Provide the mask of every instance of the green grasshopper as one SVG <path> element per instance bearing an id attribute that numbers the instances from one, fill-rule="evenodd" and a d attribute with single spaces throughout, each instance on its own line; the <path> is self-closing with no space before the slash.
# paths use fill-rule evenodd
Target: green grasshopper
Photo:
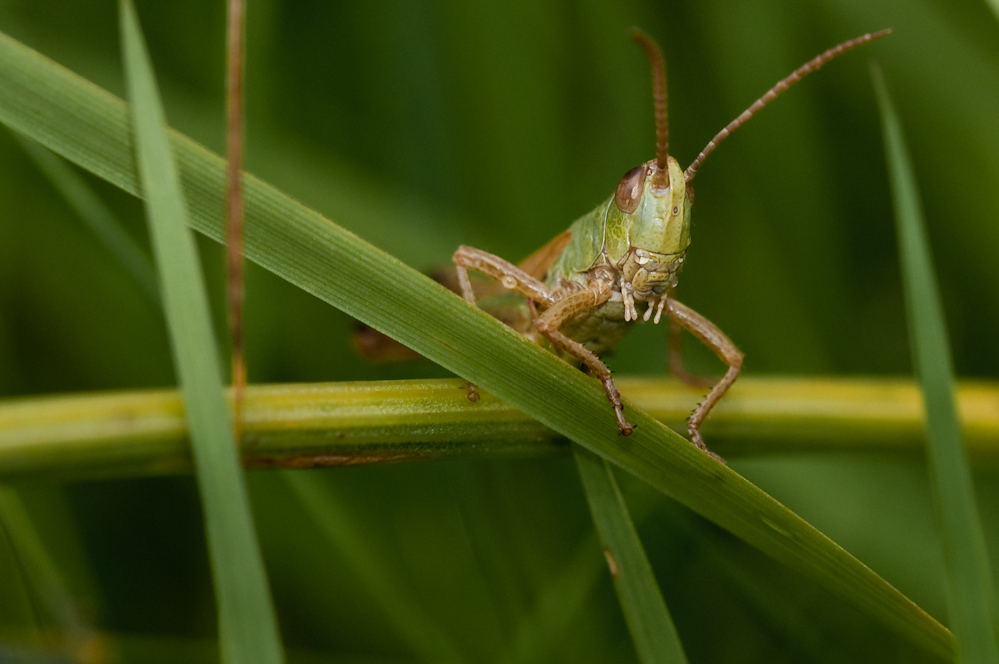
<path id="1" fill-rule="evenodd" d="M 657 158 L 631 169 L 622 177 L 613 195 L 518 267 L 486 251 L 462 245 L 453 256 L 461 293 L 472 306 L 478 301 L 467 271 L 474 270 L 498 281 L 505 289 L 526 295 L 534 330 L 520 330 L 536 340 L 539 333 L 562 358 L 580 363 L 600 380 L 613 407 L 621 435 L 629 436 L 634 428 L 624 418 L 622 400 L 608 369 L 598 356 L 613 349 L 633 325 L 651 318 L 656 325 L 664 314 L 712 349 L 729 368 L 687 420 L 687 428 L 693 444 L 711 455 L 698 428 L 739 375 L 744 356 L 715 324 L 672 297 L 690 240 L 691 182 L 700 166 L 719 143 L 792 84 L 844 52 L 890 33 L 889 29 L 852 39 L 820 54 L 774 86 L 721 131 L 707 145 L 685 171 L 668 152 L 667 92 L 665 60 L 657 44 L 644 34 L 634 29 L 631 36 L 648 55 L 652 69 L 657 139 Z"/>

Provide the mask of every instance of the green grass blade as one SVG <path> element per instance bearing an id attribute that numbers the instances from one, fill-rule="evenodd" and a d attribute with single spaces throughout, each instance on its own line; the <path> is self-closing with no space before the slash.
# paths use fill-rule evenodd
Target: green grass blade
<path id="1" fill-rule="evenodd" d="M 542 586 L 530 611 L 522 617 L 515 628 L 510 655 L 500 660 L 505 663 L 547 661 L 551 659 L 574 622 L 578 621 L 583 609 L 589 601 L 607 567 L 605 558 L 600 555 L 598 538 L 595 532 L 590 531 L 561 569 Z M 639 500 L 631 512 L 635 523 L 642 523 L 652 512 L 656 501 L 662 498 Z"/>
<path id="2" fill-rule="evenodd" d="M 998 20 L 999 18 L 999 0 L 985 0 L 989 7 L 995 15 Z"/>
<path id="3" fill-rule="evenodd" d="M 47 618 L 54 619 L 59 628 L 63 631 L 69 647 L 78 646 L 86 639 L 90 628 L 81 616 L 75 601 L 67 588 L 62 576 L 36 529 L 16 489 L 10 486 L 0 485 L 0 529 L 9 541 L 16 555 L 30 588 L 36 593 L 39 605 L 47 611 Z"/>
<path id="4" fill-rule="evenodd" d="M 600 385 L 421 274 L 250 175 L 246 175 L 246 257 L 354 317 L 391 336 L 647 482 L 785 564 L 790 565 L 922 647 L 949 657 L 953 643 L 950 633 L 880 577 L 810 525 L 729 468 L 719 464 L 629 402 L 629 420 L 639 427 L 629 439 L 621 439 Z M 7 37 L 0 37 L 0 120 L 129 192 L 138 193 L 125 104 Z M 218 241 L 223 237 L 224 166 L 221 159 L 174 131 L 172 141 L 189 205 L 191 225 Z"/>
<path id="5" fill-rule="evenodd" d="M 197 478 L 202 502 L 219 614 L 220 647 L 225 661 L 235 664 L 254 662 L 277 663 L 284 662 L 277 621 L 252 520 L 248 496 L 224 396 L 218 355 L 210 320 L 208 302 L 194 240 L 187 223 L 185 204 L 176 172 L 152 69 L 132 1 L 122 0 L 119 4 L 127 88 L 132 101 L 137 165 L 142 185 L 173 353 L 190 429 Z"/>
<path id="6" fill-rule="evenodd" d="M 589 600 L 600 580 L 604 565 L 599 556 L 596 536 L 591 533 L 577 549 L 553 578 L 549 579 L 539 591 L 529 612 L 519 620 L 513 634 L 509 653 L 498 661 L 509 664 L 552 660 L 560 643 Z"/>
<path id="7" fill-rule="evenodd" d="M 34 141 L 27 139 L 15 132 L 13 136 L 68 204 L 130 274 L 147 295 L 158 301 L 159 297 L 154 268 L 147 255 L 125 230 L 121 223 L 85 181 L 63 160 Z"/>
<path id="8" fill-rule="evenodd" d="M 396 629 L 415 654 L 427 662 L 460 662 L 464 660 L 450 637 L 428 618 L 395 575 L 391 567 L 379 559 L 375 551 L 365 540 L 362 527 L 352 522 L 351 514 L 329 490 L 315 473 L 298 473 L 284 472 L 282 475 L 325 537 L 346 559 L 354 576 L 364 583 Z"/>
<path id="9" fill-rule="evenodd" d="M 678 635 L 622 495 L 607 461 L 577 445 L 573 449 L 594 522 L 600 538 L 623 613 L 640 660 L 643 664 L 662 663 L 686 663 L 686 658 Z"/>
<path id="10" fill-rule="evenodd" d="M 873 65 L 872 74 L 881 112 L 890 181 L 895 212 L 909 330 L 915 370 L 922 385 L 926 414 L 926 433 L 931 484 L 937 504 L 948 580 L 948 609 L 956 643 L 958 661 L 995 664 L 999 659 L 995 628 L 995 613 L 991 575 L 969 465 L 963 445 L 953 392 L 954 376 L 940 295 L 936 282 L 916 180 L 900 123 L 880 68 Z"/>

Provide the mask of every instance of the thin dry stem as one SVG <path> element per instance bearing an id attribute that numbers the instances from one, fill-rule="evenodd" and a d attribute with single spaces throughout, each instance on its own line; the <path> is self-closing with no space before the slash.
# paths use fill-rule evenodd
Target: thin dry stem
<path id="1" fill-rule="evenodd" d="M 237 442 L 241 438 L 243 426 L 242 415 L 246 376 L 243 348 L 242 314 L 244 297 L 242 243 L 243 204 L 241 183 L 242 161 L 242 112 L 243 44 L 243 0 L 229 0 L 228 66 L 228 152 L 227 175 L 227 257 L 228 291 L 232 340 L 232 374 L 234 398 L 234 430 Z"/>

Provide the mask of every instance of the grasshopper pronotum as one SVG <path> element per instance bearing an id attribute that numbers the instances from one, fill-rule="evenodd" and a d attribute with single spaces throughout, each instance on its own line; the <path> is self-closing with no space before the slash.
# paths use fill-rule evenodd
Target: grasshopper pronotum
<path id="1" fill-rule="evenodd" d="M 658 45 L 636 29 L 631 36 L 649 56 L 653 77 L 657 141 L 657 157 L 626 172 L 613 195 L 518 267 L 495 255 L 467 246 L 460 246 L 453 256 L 461 291 L 468 303 L 476 304 L 476 296 L 467 273 L 472 269 L 499 281 L 502 286 L 528 297 L 535 329 L 560 356 L 582 363 L 602 383 L 615 412 L 621 435 L 630 435 L 634 428 L 624 418 L 621 398 L 607 367 L 597 356 L 614 348 L 633 324 L 651 319 L 657 324 L 664 313 L 707 345 L 728 365 L 728 370 L 688 418 L 688 433 L 696 446 L 710 454 L 698 430 L 702 422 L 736 379 L 742 366 L 743 354 L 712 322 L 671 297 L 690 242 L 691 181 L 704 160 L 727 136 L 799 79 L 850 49 L 888 34 L 890 30 L 866 34 L 827 50 L 779 82 L 716 135 L 685 171 L 668 152 L 667 95 L 665 62 Z"/>

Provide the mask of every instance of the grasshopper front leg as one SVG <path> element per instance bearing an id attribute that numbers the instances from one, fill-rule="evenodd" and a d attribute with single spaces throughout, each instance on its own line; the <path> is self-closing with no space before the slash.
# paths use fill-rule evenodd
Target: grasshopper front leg
<path id="1" fill-rule="evenodd" d="M 462 245 L 458 248 L 453 257 L 462 294 L 470 304 L 476 305 L 475 294 L 468 276 L 468 269 L 474 269 L 497 280 L 506 288 L 520 293 L 547 310 L 534 321 L 536 329 L 554 345 L 581 361 L 602 383 L 606 393 L 614 408 L 619 429 L 622 435 L 630 435 L 634 428 L 624 419 L 622 397 L 613 382 L 610 371 L 596 355 L 582 345 L 557 330 L 569 318 L 605 303 L 611 297 L 613 278 L 608 275 L 604 278 L 592 278 L 585 289 L 575 292 L 556 300 L 556 295 L 539 280 L 505 260 L 485 251 Z"/>
<path id="2" fill-rule="evenodd" d="M 586 288 L 568 295 L 559 300 L 535 320 L 535 327 L 555 346 L 568 353 L 580 361 L 600 380 L 613 407 L 621 435 L 629 436 L 635 428 L 624 419 L 621 396 L 614 383 L 609 369 L 597 356 L 582 344 L 571 339 L 559 331 L 559 327 L 567 320 L 578 314 L 599 306 L 609 300 L 612 294 L 611 282 L 592 278 Z"/>
<path id="3" fill-rule="evenodd" d="M 674 299 L 669 299 L 667 304 L 669 316 L 715 352 L 717 356 L 729 366 L 727 372 L 717 384 L 713 387 L 704 400 L 695 410 L 688 419 L 688 433 L 697 446 L 720 460 L 722 459 L 708 450 L 699 432 L 699 427 L 715 404 L 720 400 L 739 375 L 744 356 L 719 328 L 706 318 Z"/>

